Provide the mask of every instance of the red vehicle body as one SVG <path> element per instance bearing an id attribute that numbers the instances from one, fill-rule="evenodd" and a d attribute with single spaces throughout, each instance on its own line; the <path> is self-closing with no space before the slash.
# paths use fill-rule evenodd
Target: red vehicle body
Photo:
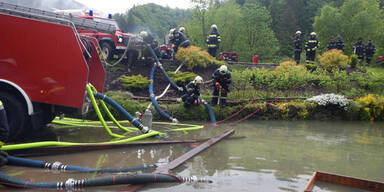
<path id="1" fill-rule="evenodd" d="M 6 14 L 0 12 L 0 24 L 3 38 L 0 38 L 0 99 L 4 103 L 7 114 L 10 127 L 10 137 L 14 138 L 27 128 L 40 128 L 42 124 L 49 123 L 59 112 L 72 112 L 82 108 L 85 97 L 85 87 L 87 83 L 92 83 L 99 91 L 103 90 L 104 84 L 105 72 L 97 53 L 95 43 L 90 43 L 91 51 L 91 58 L 88 63 L 84 57 L 85 49 L 82 45 L 82 40 L 75 33 L 74 29 L 70 26 L 57 23 Z"/>
<path id="2" fill-rule="evenodd" d="M 79 34 L 90 36 L 96 38 L 99 42 L 100 47 L 101 45 L 102 52 L 104 56 L 107 60 L 111 60 L 115 54 L 116 55 L 123 56 L 122 54 L 124 53 L 127 48 L 127 44 L 129 43 L 129 39 L 134 36 L 132 35 L 134 34 L 127 33 L 123 33 L 120 29 L 117 23 L 117 21 L 111 18 L 105 18 L 96 16 L 84 15 L 79 15 L 78 17 L 82 18 L 89 19 L 99 22 L 111 24 L 115 26 L 116 30 L 115 34 L 112 34 L 89 30 L 78 29 Z M 133 56 L 137 57 L 139 52 L 136 50 L 132 49 L 127 51 L 132 52 L 133 52 Z M 131 42 L 131 47 L 134 42 Z"/>
<path id="3" fill-rule="evenodd" d="M 220 52 L 219 59 L 219 60 L 224 61 L 238 62 L 238 56 L 236 52 Z"/>

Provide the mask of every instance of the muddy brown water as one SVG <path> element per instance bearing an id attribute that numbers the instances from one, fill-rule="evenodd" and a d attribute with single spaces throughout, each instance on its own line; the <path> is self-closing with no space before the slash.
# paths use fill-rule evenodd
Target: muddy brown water
<path id="1" fill-rule="evenodd" d="M 302 191 L 315 170 L 384 182 L 384 123 L 353 122 L 335 121 L 250 121 L 230 127 L 206 128 L 201 130 L 169 134 L 169 139 L 189 138 L 187 139 L 204 138 L 217 135 L 233 127 L 236 131 L 235 136 L 247 136 L 243 139 L 228 139 L 221 142 L 188 161 L 170 173 L 182 176 L 193 176 L 202 177 L 212 180 L 214 183 L 154 184 L 146 186 L 142 191 L 268 191 L 276 191 L 295 192 Z M 62 155 L 35 157 L 31 158 L 52 162 L 57 161 L 68 164 L 91 167 L 112 168 L 154 164 L 162 165 L 167 163 L 191 149 L 194 145 L 186 144 L 137 147 L 92 151 Z M 6 166 L 0 169 L 6 173 L 33 182 L 44 182 L 64 180 L 71 178 L 77 179 L 108 175 L 109 174 L 77 173 L 54 173 L 39 169 Z M 68 128 L 55 131 L 60 141 L 100 141 L 109 139 L 101 128 Z M 344 191 L 361 191 L 334 185 L 319 182 L 313 191 L 339 192 Z M 124 186 L 89 188 L 82 191 L 117 191 L 124 190 Z M 15 189 L 0 188 L 0 191 L 15 191 Z M 37 191 L 35 190 L 21 190 L 22 191 Z"/>

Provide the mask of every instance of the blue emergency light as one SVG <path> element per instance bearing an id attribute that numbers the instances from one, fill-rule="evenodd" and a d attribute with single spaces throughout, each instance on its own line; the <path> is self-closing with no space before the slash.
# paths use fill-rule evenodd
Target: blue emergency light
<path id="1" fill-rule="evenodd" d="M 111 19 L 112 19 L 112 14 L 108 14 L 108 18 Z"/>
<path id="2" fill-rule="evenodd" d="M 93 10 L 89 10 L 89 16 L 93 16 Z"/>

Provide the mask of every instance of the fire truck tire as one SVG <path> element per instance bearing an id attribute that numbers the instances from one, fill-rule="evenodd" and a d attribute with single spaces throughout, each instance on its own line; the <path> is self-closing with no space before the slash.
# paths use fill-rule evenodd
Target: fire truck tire
<path id="1" fill-rule="evenodd" d="M 9 127 L 10 129 L 9 136 L 8 140 L 13 140 L 19 136 L 22 132 L 28 121 L 30 121 L 30 118 L 27 112 L 27 108 L 25 102 L 12 93 L 0 91 L 0 99 L 4 104 L 7 116 Z"/>
<path id="2" fill-rule="evenodd" d="M 101 45 L 102 51 L 102 53 L 104 57 L 106 60 L 110 60 L 112 59 L 114 54 L 113 55 L 114 50 L 111 44 L 107 42 L 103 42 Z"/>

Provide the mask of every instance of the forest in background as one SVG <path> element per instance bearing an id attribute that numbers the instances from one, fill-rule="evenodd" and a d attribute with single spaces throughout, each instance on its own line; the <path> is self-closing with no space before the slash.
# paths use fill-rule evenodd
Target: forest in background
<path id="1" fill-rule="evenodd" d="M 258 54 L 263 62 L 280 61 L 292 56 L 293 49 L 292 41 L 297 30 L 303 31 L 303 40 L 308 38 L 310 32 L 316 31 L 321 42 L 320 50 L 324 51 L 331 36 L 341 35 L 345 43 L 347 55 L 352 54 L 352 44 L 361 36 L 366 40 L 371 37 L 377 48 L 377 55 L 384 55 L 384 14 L 383 10 L 384 0 L 191 0 L 194 4 L 194 8 L 187 10 L 164 7 L 154 4 L 149 4 L 132 7 L 126 13 L 114 15 L 124 31 L 136 33 L 142 30 L 149 30 L 161 43 L 164 36 L 170 28 L 184 26 L 186 27 L 186 33 L 193 45 L 205 48 L 205 39 L 210 30 L 211 24 L 216 24 L 222 36 L 221 51 L 234 51 L 238 53 L 241 61 L 250 61 L 252 54 Z"/>

